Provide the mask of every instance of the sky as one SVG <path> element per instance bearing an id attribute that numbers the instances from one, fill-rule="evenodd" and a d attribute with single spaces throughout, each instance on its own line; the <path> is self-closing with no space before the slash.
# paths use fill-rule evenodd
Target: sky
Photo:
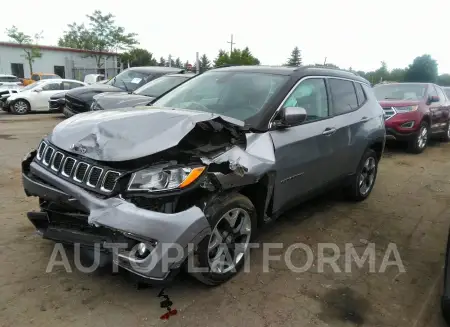
<path id="1" fill-rule="evenodd" d="M 55 45 L 69 23 L 75 22 L 79 23 L 86 22 L 86 15 L 97 9 L 115 15 L 117 24 L 124 27 L 126 31 L 138 33 L 139 46 L 148 50 L 158 58 L 170 56 L 194 63 L 196 52 L 207 55 L 211 60 L 216 57 L 219 49 L 229 50 L 230 46 L 228 42 L 233 33 L 236 48 L 249 47 L 252 53 L 265 65 L 280 65 L 286 62 L 293 48 L 297 45 L 302 52 L 303 64 L 311 64 L 327 62 L 335 64 L 342 68 L 368 71 L 378 69 L 384 60 L 389 69 L 407 67 L 415 57 L 429 53 L 438 63 L 439 74 L 450 73 L 450 59 L 449 22 L 450 0 L 428 0 L 424 2 L 416 2 L 409 0 L 317 0 L 313 1 L 285 0 L 270 1 L 240 0 L 215 1 L 199 0 L 184 1 L 180 0 L 162 1 L 135 0 L 131 2 L 104 0 L 82 0 L 64 2 L 67 6 L 56 0 L 21 0 L 8 2 L 8 13 L 0 19 L 0 41 L 7 41 L 5 29 L 14 25 L 27 34 L 33 35 L 43 30 L 43 38 L 40 44 Z"/>

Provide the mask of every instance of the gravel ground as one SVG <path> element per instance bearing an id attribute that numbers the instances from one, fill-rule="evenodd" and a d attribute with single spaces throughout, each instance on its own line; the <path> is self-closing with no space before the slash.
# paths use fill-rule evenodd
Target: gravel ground
<path id="1" fill-rule="evenodd" d="M 374 243 L 376 248 L 376 272 L 370 272 L 368 262 L 361 268 L 353 266 L 351 272 L 334 273 L 327 267 L 323 273 L 317 273 L 317 260 L 309 271 L 301 273 L 291 272 L 282 261 L 271 262 L 269 272 L 263 273 L 262 250 L 255 249 L 252 253 L 250 273 L 242 273 L 226 284 L 215 288 L 204 287 L 187 276 L 181 275 L 166 290 L 179 314 L 164 322 L 159 318 L 164 312 L 157 297 L 160 287 L 137 289 L 134 283 L 120 274 L 66 272 L 63 267 L 57 267 L 50 273 L 44 273 L 54 244 L 35 235 L 33 227 L 26 219 L 25 213 L 38 208 L 36 198 L 26 198 L 21 183 L 20 161 L 27 151 L 36 146 L 43 135 L 49 132 L 62 119 L 61 115 L 51 114 L 28 115 L 21 117 L 0 113 L 0 227 L 0 326 L 155 326 L 164 324 L 174 326 L 391 326 L 399 327 L 444 326 L 440 316 L 438 302 L 441 289 L 445 247 L 448 229 L 450 194 L 450 144 L 432 144 L 422 155 L 409 155 L 398 149 L 386 151 L 380 166 L 376 186 L 370 198 L 362 203 L 355 204 L 342 201 L 337 194 L 328 194 L 286 214 L 273 226 L 263 231 L 259 240 L 266 242 L 282 242 L 285 248 L 271 251 L 271 255 L 282 254 L 290 244 L 301 242 L 310 245 L 316 250 L 319 242 L 334 242 L 343 252 L 345 243 L 353 243 L 361 255 L 367 243 Z M 383 274 L 378 271 L 389 243 L 395 243 L 406 271 L 400 274 L 397 266 L 389 266 Z M 300 250 L 292 253 L 292 261 L 300 266 L 306 259 Z M 337 265 L 343 270 L 342 255 Z"/>

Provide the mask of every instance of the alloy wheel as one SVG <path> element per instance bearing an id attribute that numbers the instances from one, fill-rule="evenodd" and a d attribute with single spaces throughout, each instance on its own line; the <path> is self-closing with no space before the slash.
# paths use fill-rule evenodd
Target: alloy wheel
<path id="1" fill-rule="evenodd" d="M 359 188 L 361 195 L 365 195 L 369 192 L 372 187 L 374 183 L 376 171 L 376 159 L 373 157 L 368 157 L 365 162 L 361 171 L 359 181 Z"/>
<path id="2" fill-rule="evenodd" d="M 28 105 L 23 101 L 18 101 L 14 104 L 14 108 L 15 112 L 19 113 L 20 114 L 25 114 L 28 110 Z"/>
<path id="3" fill-rule="evenodd" d="M 239 208 L 235 208 L 230 210 L 221 217 L 214 228 L 210 237 L 208 245 L 208 261 L 211 272 L 219 274 L 224 274 L 234 270 L 237 265 L 243 260 L 249 245 L 251 236 L 252 228 L 250 215 L 245 209 Z"/>
<path id="4" fill-rule="evenodd" d="M 426 126 L 422 126 L 419 132 L 419 134 L 417 140 L 417 144 L 420 149 L 424 148 L 427 142 L 428 138 L 428 130 Z M 450 131 L 447 132 L 450 133 Z"/>

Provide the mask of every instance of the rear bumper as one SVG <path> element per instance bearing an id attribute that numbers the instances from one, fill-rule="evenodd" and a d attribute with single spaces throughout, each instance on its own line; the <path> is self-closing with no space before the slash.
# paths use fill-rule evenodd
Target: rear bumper
<path id="1" fill-rule="evenodd" d="M 56 241 L 71 244 L 78 243 L 83 246 L 91 246 L 100 244 L 100 250 L 106 250 L 105 243 L 115 243 L 118 235 L 142 242 L 148 242 L 153 244 L 153 249 L 147 257 L 138 260 L 129 250 L 118 250 L 118 255 L 113 255 L 112 259 L 115 264 L 143 278 L 158 281 L 166 280 L 172 271 L 178 270 L 189 254 L 203 238 L 210 234 L 211 230 L 210 226 L 202 211 L 197 207 L 192 207 L 182 212 L 171 214 L 167 214 L 143 209 L 117 197 L 104 199 L 99 198 L 79 187 L 61 179 L 46 170 L 37 164 L 26 159 L 23 164 L 23 171 L 22 176 L 24 189 L 27 196 L 37 196 L 42 199 L 59 204 L 65 204 L 89 213 L 85 215 L 87 228 L 82 230 L 52 225 L 45 212 L 35 213 L 28 213 L 28 217 L 43 237 Z M 106 229 L 109 233 L 103 233 Z"/>

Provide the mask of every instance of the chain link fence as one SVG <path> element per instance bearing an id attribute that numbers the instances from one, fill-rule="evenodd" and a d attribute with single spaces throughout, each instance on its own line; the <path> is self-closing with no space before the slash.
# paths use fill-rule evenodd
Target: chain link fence
<path id="1" fill-rule="evenodd" d="M 85 58 L 82 60 L 67 60 L 66 66 L 68 67 L 68 71 L 71 76 L 66 76 L 69 78 L 76 79 L 74 80 L 84 81 L 85 76 L 91 74 L 101 74 L 105 75 L 105 79 L 109 79 L 117 75 L 121 70 L 121 69 L 118 65 L 116 58 L 101 59 L 101 68 L 97 68 L 97 64 L 94 58 Z M 86 59 L 91 59 L 87 61 Z"/>

